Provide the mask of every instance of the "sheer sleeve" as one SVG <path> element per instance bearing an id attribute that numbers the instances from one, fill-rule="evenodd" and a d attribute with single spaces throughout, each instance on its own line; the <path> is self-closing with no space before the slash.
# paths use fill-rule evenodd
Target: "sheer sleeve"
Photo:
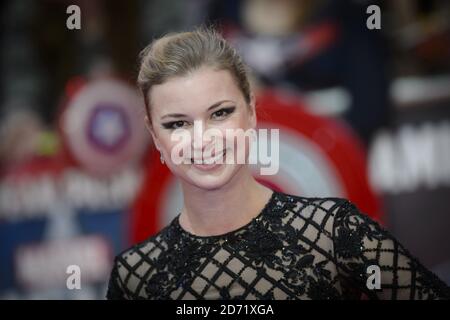
<path id="1" fill-rule="evenodd" d="M 342 279 L 344 290 L 352 290 L 356 288 L 370 299 L 450 299 L 450 291 L 446 284 L 430 271 L 428 270 L 415 258 L 387 231 L 376 222 L 360 212 L 354 204 L 346 200 L 336 214 L 333 227 L 334 253 L 339 274 Z"/>
<path id="2" fill-rule="evenodd" d="M 107 301 L 108 300 L 121 300 L 128 299 L 126 294 L 125 294 L 123 282 L 121 278 L 120 277 L 118 269 L 119 267 L 119 263 L 116 256 L 114 260 L 113 268 L 112 269 L 109 280 L 108 285 L 106 296 Z"/>

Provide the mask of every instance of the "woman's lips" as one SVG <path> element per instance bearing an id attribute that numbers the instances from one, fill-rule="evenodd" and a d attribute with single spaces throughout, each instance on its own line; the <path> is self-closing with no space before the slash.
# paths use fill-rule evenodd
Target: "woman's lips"
<path id="1" fill-rule="evenodd" d="M 212 158 L 204 159 L 200 159 L 198 160 L 191 158 L 191 164 L 196 168 L 204 171 L 208 171 L 216 168 L 222 165 L 224 162 L 223 160 L 226 154 L 226 150 L 223 150 L 221 153 L 216 156 Z"/>

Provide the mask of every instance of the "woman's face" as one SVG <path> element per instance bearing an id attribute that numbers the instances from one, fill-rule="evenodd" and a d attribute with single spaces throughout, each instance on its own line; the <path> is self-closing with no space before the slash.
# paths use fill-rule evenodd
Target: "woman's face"
<path id="1" fill-rule="evenodd" d="M 243 169 L 247 162 L 249 151 L 248 129 L 254 129 L 256 125 L 254 98 L 248 106 L 243 95 L 229 71 L 203 67 L 185 76 L 175 77 L 162 84 L 153 86 L 150 91 L 151 103 L 151 123 L 150 130 L 156 146 L 162 154 L 167 165 L 174 175 L 188 183 L 202 189 L 209 190 L 221 188 Z M 175 133 L 184 133 L 183 139 L 175 138 Z M 246 161 L 241 161 L 243 155 Z M 239 140 L 247 143 L 238 143 Z M 184 159 L 182 164 L 179 159 Z"/>

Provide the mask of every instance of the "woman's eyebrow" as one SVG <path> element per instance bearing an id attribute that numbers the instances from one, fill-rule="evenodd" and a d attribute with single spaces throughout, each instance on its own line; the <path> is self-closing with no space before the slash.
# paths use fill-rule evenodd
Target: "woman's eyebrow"
<path id="1" fill-rule="evenodd" d="M 219 101 L 210 106 L 207 110 L 208 111 L 209 111 L 215 108 L 220 106 L 222 103 L 227 102 L 234 102 L 231 100 L 223 100 Z"/>
<path id="2" fill-rule="evenodd" d="M 163 119 L 169 117 L 177 118 L 181 118 L 186 116 L 185 114 L 181 114 L 177 113 L 178 114 L 168 114 L 161 117 L 161 119 Z"/>
<path id="3" fill-rule="evenodd" d="M 234 101 L 230 100 L 222 100 L 215 103 L 209 107 L 208 107 L 207 111 L 209 111 L 220 106 L 222 103 L 227 102 L 233 102 L 234 104 Z M 186 115 L 184 114 L 178 113 L 174 113 L 172 114 L 167 114 L 161 117 L 161 119 L 168 118 L 166 117 L 179 118 L 186 117 Z"/>

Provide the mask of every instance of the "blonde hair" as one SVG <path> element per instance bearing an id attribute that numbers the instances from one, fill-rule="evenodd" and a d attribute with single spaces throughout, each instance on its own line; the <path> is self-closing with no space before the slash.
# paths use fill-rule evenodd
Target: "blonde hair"
<path id="1" fill-rule="evenodd" d="M 161 84 L 167 81 L 172 77 L 183 76 L 204 66 L 214 67 L 217 70 L 225 70 L 229 71 L 236 82 L 244 97 L 245 101 L 249 104 L 251 98 L 250 87 L 247 75 L 247 69 L 241 58 L 234 48 L 216 31 L 210 28 L 200 28 L 189 32 L 171 33 L 153 41 L 140 54 L 140 68 L 137 81 L 139 87 L 144 97 L 146 113 L 150 120 L 150 106 L 149 91 L 153 85 Z"/>

